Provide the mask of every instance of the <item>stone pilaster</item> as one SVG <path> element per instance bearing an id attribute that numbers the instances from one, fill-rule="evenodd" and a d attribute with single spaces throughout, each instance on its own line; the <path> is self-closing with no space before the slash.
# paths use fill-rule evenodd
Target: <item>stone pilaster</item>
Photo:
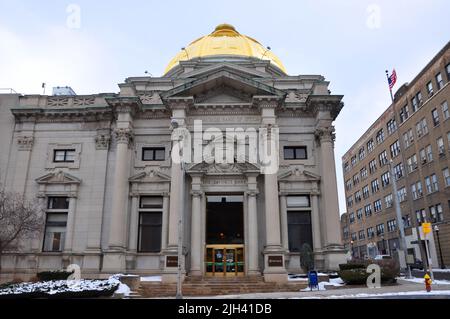
<path id="1" fill-rule="evenodd" d="M 282 246 L 285 251 L 289 251 L 288 232 L 287 210 L 287 198 L 285 194 L 280 194 L 280 199 L 279 197 L 280 205 L 280 212 L 281 230 Z"/>
<path id="2" fill-rule="evenodd" d="M 200 187 L 200 183 L 196 183 L 200 181 L 200 177 L 193 177 L 193 182 L 191 196 L 192 194 L 192 204 L 191 227 L 191 244 L 190 251 L 191 251 L 190 258 L 191 256 L 190 264 L 190 276 L 201 276 L 202 274 L 201 270 L 202 270 L 201 263 L 203 258 L 201 258 L 202 246 L 201 240 L 202 236 L 201 217 L 201 205 L 202 193 L 196 187 Z"/>
<path id="3" fill-rule="evenodd" d="M 257 187 L 256 174 L 247 175 L 248 184 L 247 199 L 247 225 L 248 234 L 247 239 L 247 263 L 248 261 L 247 274 L 250 275 L 260 275 L 259 258 L 258 235 L 258 228 L 257 199 L 258 191 Z"/>

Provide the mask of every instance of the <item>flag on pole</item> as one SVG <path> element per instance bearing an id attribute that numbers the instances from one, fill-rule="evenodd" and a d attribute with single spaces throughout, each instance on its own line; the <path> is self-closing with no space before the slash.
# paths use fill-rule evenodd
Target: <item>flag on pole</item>
<path id="1" fill-rule="evenodd" d="M 388 81 L 390 90 L 392 90 L 392 89 L 396 83 L 397 79 L 397 77 L 395 69 L 394 69 L 391 75 L 389 76 L 388 74 Z"/>

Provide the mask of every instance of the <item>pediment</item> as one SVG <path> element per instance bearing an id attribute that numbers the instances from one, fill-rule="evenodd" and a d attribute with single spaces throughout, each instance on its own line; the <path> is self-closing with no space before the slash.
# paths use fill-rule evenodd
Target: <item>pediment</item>
<path id="1" fill-rule="evenodd" d="M 218 71 L 225 70 L 231 71 L 247 77 L 267 78 L 272 76 L 271 74 L 259 71 L 252 68 L 248 68 L 235 64 L 224 62 L 216 63 L 216 64 L 199 69 L 194 70 L 180 75 L 179 78 L 192 78 L 206 76 L 214 73 Z"/>
<path id="2" fill-rule="evenodd" d="M 134 183 L 151 183 L 166 182 L 170 182 L 171 178 L 170 176 L 157 170 L 152 170 L 148 171 L 142 172 L 133 176 L 129 178 L 129 182 Z"/>
<path id="3" fill-rule="evenodd" d="M 290 169 L 282 171 L 278 174 L 278 180 L 281 181 L 301 181 L 314 182 L 318 182 L 322 179 L 321 178 L 320 176 L 314 173 L 298 168 L 293 168 L 295 169 Z"/>
<path id="4" fill-rule="evenodd" d="M 168 91 L 161 93 L 161 97 L 164 102 L 171 98 L 194 97 L 194 100 L 201 96 L 208 94 L 208 92 L 216 90 L 222 87 L 226 87 L 230 90 L 238 91 L 242 94 L 250 97 L 257 96 L 272 96 L 280 99 L 285 97 L 286 93 L 283 91 L 258 81 L 253 77 L 244 76 L 232 70 L 221 68 L 213 73 L 193 79 L 192 81 L 186 82 Z M 237 95 L 231 94 L 232 98 Z"/>
<path id="5" fill-rule="evenodd" d="M 203 162 L 201 163 L 191 164 L 186 171 L 190 174 L 200 173 L 208 175 L 241 175 L 247 173 L 259 173 L 261 168 L 256 165 L 248 162 L 240 163 L 210 163 Z"/>
<path id="6" fill-rule="evenodd" d="M 59 172 L 53 172 L 45 175 L 35 180 L 39 184 L 81 184 L 81 180 L 74 176 L 69 174 L 62 171 L 57 171 Z"/>

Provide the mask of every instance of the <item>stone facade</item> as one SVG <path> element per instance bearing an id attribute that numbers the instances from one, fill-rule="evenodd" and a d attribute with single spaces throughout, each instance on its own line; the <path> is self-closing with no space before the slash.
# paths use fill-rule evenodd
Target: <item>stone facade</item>
<path id="1" fill-rule="evenodd" d="M 203 58 L 183 61 L 163 77 L 133 77 L 120 84 L 120 93 L 74 96 L 1 95 L 0 162 L 1 183 L 8 189 L 32 197 L 39 196 L 45 205 L 49 197 L 65 196 L 69 203 L 63 251 L 43 252 L 44 233 L 39 240 L 20 243 L 19 249 L 7 252 L 2 259 L 2 276 L 30 276 L 37 271 L 63 268 L 70 264 L 80 264 L 84 276 L 105 276 L 112 273 L 161 274 L 164 281 L 175 281 L 177 269 L 172 263 L 178 248 L 178 215 L 183 214 L 183 237 L 185 260 L 182 271 L 189 276 L 205 275 L 205 257 L 206 199 L 212 195 L 236 194 L 243 197 L 245 275 L 263 275 L 266 281 L 287 281 L 287 272 L 301 272 L 299 253 L 289 251 L 288 201 L 290 196 L 307 195 L 310 200 L 311 228 L 316 265 L 319 270 L 334 270 L 343 259 L 344 254 L 339 227 L 339 216 L 334 157 L 334 122 L 342 107 L 342 96 L 330 95 L 327 81 L 321 76 L 288 76 L 266 61 L 249 57 L 235 59 L 228 57 L 220 60 Z M 186 163 L 183 167 L 171 160 L 173 122 L 193 133 L 194 120 L 202 120 L 203 128 L 255 128 L 278 127 L 280 132 L 280 168 L 276 174 L 262 174 L 258 166 L 248 162 L 231 164 L 205 163 Z M 144 196 L 162 197 L 161 238 L 160 249 L 156 252 L 140 252 L 138 245 L 140 199 Z M 307 159 L 285 160 L 283 154 L 284 146 L 306 146 Z M 144 160 L 142 153 L 148 147 L 162 149 L 165 157 L 150 161 Z M 54 161 L 57 150 L 69 150 L 73 160 L 66 162 Z"/>
<path id="2" fill-rule="evenodd" d="M 436 230 L 430 240 L 431 256 L 433 267 L 441 266 L 450 264 L 449 222 L 450 218 L 450 178 L 447 174 L 450 167 L 450 119 L 448 107 L 450 100 L 450 44 L 447 44 L 411 82 L 400 87 L 395 95 L 394 102 L 355 144 L 347 152 L 342 158 L 347 204 L 347 214 L 341 221 L 342 228 L 347 227 L 347 233 L 343 241 L 353 252 L 354 257 L 361 257 L 382 252 L 392 254 L 398 247 L 398 227 L 390 228 L 388 222 L 392 225 L 392 221 L 396 219 L 394 206 L 389 196 L 393 193 L 391 181 L 383 186 L 383 177 L 389 170 L 388 162 L 392 160 L 396 169 L 398 189 L 407 191 L 401 200 L 401 212 L 409 224 L 405 229 L 408 253 L 412 259 L 426 260 L 423 242 L 419 225 L 424 221 L 432 222 L 434 227 L 438 226 L 440 241 L 439 246 Z M 367 230 L 371 228 L 375 230 L 374 238 L 368 238 Z M 386 151 L 386 162 L 382 163 L 379 156 Z M 378 225 L 383 225 L 385 232 L 377 232 Z M 380 201 L 380 209 L 374 207 L 376 201 Z M 383 139 L 377 138 L 382 130 L 384 134 Z M 371 210 L 366 215 L 366 209 L 370 204 Z M 398 140 L 398 152 L 394 150 Z M 379 186 L 373 188 L 374 181 Z M 371 169 L 374 162 L 377 167 Z"/>

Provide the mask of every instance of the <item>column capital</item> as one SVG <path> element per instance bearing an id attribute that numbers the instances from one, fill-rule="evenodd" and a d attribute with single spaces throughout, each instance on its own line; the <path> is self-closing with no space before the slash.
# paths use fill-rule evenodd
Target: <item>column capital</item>
<path id="1" fill-rule="evenodd" d="M 259 191 L 257 190 L 250 190 L 246 191 L 247 196 L 254 197 L 256 197 L 259 193 Z"/>
<path id="2" fill-rule="evenodd" d="M 34 142 L 34 137 L 32 136 L 28 136 L 22 135 L 24 136 L 18 136 L 17 138 L 17 142 L 19 151 L 29 151 L 33 148 Z"/>
<path id="3" fill-rule="evenodd" d="M 204 194 L 204 192 L 196 190 L 193 190 L 189 193 L 194 197 L 202 197 Z"/>
<path id="4" fill-rule="evenodd" d="M 109 133 L 97 132 L 97 137 L 96 135 L 95 140 L 96 150 L 108 150 L 111 138 L 111 136 Z"/>
<path id="5" fill-rule="evenodd" d="M 316 128 L 315 135 L 315 136 L 319 143 L 330 142 L 330 143 L 334 143 L 335 139 L 335 130 L 334 126 L 331 126 L 327 127 L 320 127 Z"/>
<path id="6" fill-rule="evenodd" d="M 114 130 L 114 134 L 118 144 L 125 144 L 130 145 L 133 141 L 134 136 L 133 134 L 133 130 L 129 128 L 117 128 Z"/>

